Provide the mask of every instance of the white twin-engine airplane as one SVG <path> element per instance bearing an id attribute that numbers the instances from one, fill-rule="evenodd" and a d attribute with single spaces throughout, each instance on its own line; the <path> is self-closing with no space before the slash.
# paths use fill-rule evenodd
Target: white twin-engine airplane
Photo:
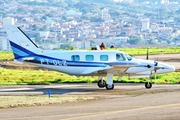
<path id="1" fill-rule="evenodd" d="M 126 53 L 121 51 L 94 50 L 90 50 L 86 51 L 84 50 L 80 51 L 66 50 L 62 51 L 54 50 L 43 50 L 38 47 L 19 27 L 13 26 L 5 26 L 8 36 L 16 61 L 23 61 L 31 64 L 61 72 L 66 73 L 70 75 L 83 76 L 99 76 L 98 86 L 101 88 L 106 87 L 107 90 L 110 90 L 114 88 L 113 80 L 113 76 L 119 76 L 119 82 L 123 76 L 129 76 L 129 78 L 141 78 L 145 77 L 149 78 L 151 74 L 155 74 L 155 79 L 157 74 L 167 73 L 175 71 L 175 67 L 155 61 L 136 59 L 132 57 Z M 145 83 L 145 88 L 151 88 L 152 86 L 148 79 L 147 83 Z M 107 81 L 105 82 L 103 77 L 107 76 Z"/>

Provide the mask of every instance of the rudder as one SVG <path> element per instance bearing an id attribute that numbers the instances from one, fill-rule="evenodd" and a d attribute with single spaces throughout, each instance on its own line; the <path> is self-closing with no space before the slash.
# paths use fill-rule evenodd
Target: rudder
<path id="1" fill-rule="evenodd" d="M 9 41 L 11 45 L 11 47 L 13 51 L 15 58 L 16 59 L 20 58 L 20 57 L 32 55 L 36 53 L 39 53 L 40 50 L 36 44 L 18 27 L 14 26 L 5 26 L 7 34 L 8 34 Z"/>

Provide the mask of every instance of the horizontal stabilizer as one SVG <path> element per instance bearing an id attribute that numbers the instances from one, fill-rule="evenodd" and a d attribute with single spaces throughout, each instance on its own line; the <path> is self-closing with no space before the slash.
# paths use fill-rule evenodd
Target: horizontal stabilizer
<path id="1" fill-rule="evenodd" d="M 35 60 L 35 57 L 24 57 L 17 59 L 17 61 L 30 61 Z"/>

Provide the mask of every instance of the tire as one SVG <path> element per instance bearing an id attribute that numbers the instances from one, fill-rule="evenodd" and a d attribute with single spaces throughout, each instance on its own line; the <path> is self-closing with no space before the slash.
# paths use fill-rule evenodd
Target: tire
<path id="1" fill-rule="evenodd" d="M 104 88 L 106 85 L 106 83 L 103 79 L 103 83 L 102 85 L 101 81 L 100 79 L 97 83 L 98 87 L 100 88 Z"/>
<path id="2" fill-rule="evenodd" d="M 152 87 L 152 83 L 149 82 L 149 85 L 148 82 L 146 82 L 145 85 L 146 88 L 149 89 Z"/>
<path id="3" fill-rule="evenodd" d="M 112 90 L 114 88 L 114 84 L 106 84 L 106 89 L 108 90 Z"/>

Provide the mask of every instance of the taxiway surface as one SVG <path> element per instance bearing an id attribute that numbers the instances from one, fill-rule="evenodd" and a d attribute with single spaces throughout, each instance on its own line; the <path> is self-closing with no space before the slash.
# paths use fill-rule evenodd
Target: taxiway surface
<path id="1" fill-rule="evenodd" d="M 96 84 L 94 83 L 92 84 L 73 84 L 59 85 L 57 84 L 49 86 L 18 86 L 20 87 L 14 86 L 7 87 L 5 86 L 0 88 L 0 95 L 22 95 L 26 92 L 26 95 L 31 95 L 34 93 L 42 95 L 46 95 L 48 90 L 50 89 L 53 95 L 69 96 L 97 96 L 102 97 L 105 99 L 75 103 L 71 103 L 51 105 L 32 107 L 15 108 L 7 109 L 0 109 L 0 120 L 13 120 L 19 119 L 17 120 L 26 119 L 28 120 L 33 119 L 37 119 L 37 120 L 41 119 L 46 120 L 53 119 L 57 120 L 58 119 L 73 120 L 73 119 L 77 120 L 81 119 L 84 120 L 107 119 L 136 120 L 145 120 L 143 119 L 152 120 L 161 120 L 159 119 L 168 120 L 170 119 L 177 120 L 180 118 L 180 84 L 160 85 L 153 85 L 152 89 L 145 89 L 144 84 L 122 83 L 116 83 L 114 90 L 107 91 L 106 89 L 101 89 L 97 88 Z"/>

